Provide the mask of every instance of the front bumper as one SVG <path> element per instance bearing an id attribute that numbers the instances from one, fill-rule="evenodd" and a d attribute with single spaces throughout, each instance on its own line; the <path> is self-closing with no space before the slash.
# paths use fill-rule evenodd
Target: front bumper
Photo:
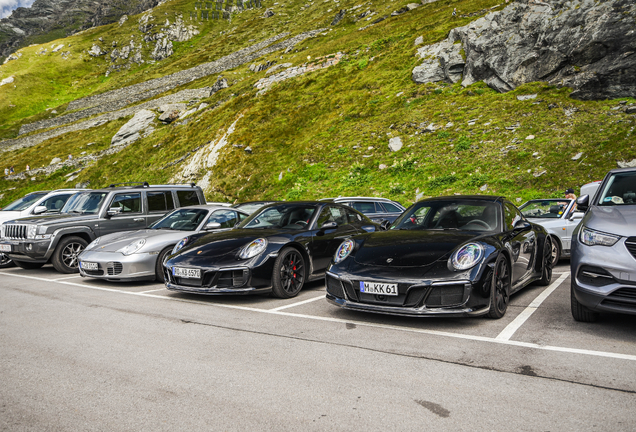
<path id="1" fill-rule="evenodd" d="M 47 263 L 54 250 L 51 247 L 51 239 L 37 240 L 31 239 L 33 240 L 4 240 L 0 242 L 0 244 L 11 245 L 11 252 L 5 253 L 7 255 L 13 260 L 37 263 Z"/>
<path id="2" fill-rule="evenodd" d="M 156 262 L 158 254 L 141 253 L 137 254 L 132 254 L 127 256 L 117 252 L 106 252 L 89 250 L 82 253 L 80 257 L 80 275 L 84 277 L 122 281 L 128 281 L 148 279 L 154 279 Z M 87 270 L 82 268 L 83 262 L 90 262 L 98 264 L 98 270 Z"/>
<path id="3" fill-rule="evenodd" d="M 571 285 L 573 293 L 579 303 L 593 311 L 631 314 L 636 315 L 636 256 L 631 255 L 625 245 L 625 238 L 621 238 L 616 244 L 610 247 L 602 246 L 588 246 L 581 244 L 578 239 L 573 238 L 572 245 L 571 272 Z"/>

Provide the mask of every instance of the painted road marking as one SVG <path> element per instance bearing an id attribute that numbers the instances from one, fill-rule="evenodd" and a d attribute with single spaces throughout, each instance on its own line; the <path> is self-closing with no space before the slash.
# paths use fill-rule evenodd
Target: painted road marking
<path id="1" fill-rule="evenodd" d="M 532 343 L 499 339 L 495 338 L 431 330 L 400 327 L 391 325 L 372 323 L 329 317 L 325 317 L 255 308 L 232 305 L 214 303 L 149 294 L 145 294 L 87 285 L 64 281 L 60 281 L 59 284 L 122 294 L 165 300 L 170 300 L 200 305 L 221 307 L 229 309 L 240 310 L 321 321 L 356 325 L 362 327 L 378 328 L 406 332 L 431 335 L 512 346 L 572 354 L 577 354 L 632 361 L 636 361 L 636 355 L 634 355 L 563 347 L 541 345 Z M 37 277 L 0 272 L 3 275 L 52 282 L 51 280 Z"/>
<path id="2" fill-rule="evenodd" d="M 565 273 L 556 281 L 554 282 L 532 301 L 529 306 L 524 309 L 496 338 L 498 340 L 503 340 L 508 341 L 512 336 L 527 320 L 539 307 L 546 298 L 559 287 L 568 276 L 570 273 Z"/>
<path id="3" fill-rule="evenodd" d="M 149 290 L 141 292 L 138 293 L 140 294 L 145 294 L 147 293 L 161 291 L 166 290 L 165 286 L 164 288 Z"/>
<path id="4" fill-rule="evenodd" d="M 81 278 L 83 276 L 79 275 L 73 275 L 75 276 L 61 277 L 63 278 L 51 279 L 54 281 L 59 281 L 64 280 L 77 278 Z"/>
<path id="5" fill-rule="evenodd" d="M 271 309 L 269 310 L 272 311 L 279 311 L 285 309 L 294 307 L 313 302 L 321 299 L 325 299 L 325 295 L 321 296 L 302 301 L 287 305 Z"/>

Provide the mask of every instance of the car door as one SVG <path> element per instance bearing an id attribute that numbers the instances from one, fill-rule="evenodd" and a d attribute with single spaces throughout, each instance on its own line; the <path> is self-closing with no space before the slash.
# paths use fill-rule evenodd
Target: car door
<path id="1" fill-rule="evenodd" d="M 114 194 L 107 206 L 106 211 L 118 209 L 119 213 L 111 216 L 106 216 L 100 223 L 100 235 L 110 234 L 109 233 L 142 229 L 146 227 L 146 218 L 143 212 L 141 192 L 123 192 Z"/>
<path id="2" fill-rule="evenodd" d="M 508 233 L 508 239 L 511 251 L 512 261 L 512 283 L 513 285 L 518 281 L 526 277 L 532 268 L 536 247 L 536 235 L 530 225 L 523 228 L 519 228 L 518 223 L 525 221 L 519 210 L 511 203 L 507 202 L 504 205 L 504 219 Z"/>
<path id="3" fill-rule="evenodd" d="M 150 226 L 154 222 L 160 219 L 175 208 L 173 196 L 171 191 L 145 191 L 147 207 L 146 226 Z"/>
<path id="4" fill-rule="evenodd" d="M 316 230 L 309 247 L 312 257 L 314 274 L 319 274 L 324 272 L 330 263 L 333 256 L 336 250 L 343 240 L 357 234 L 358 230 L 348 222 L 347 215 L 345 208 L 338 205 L 333 204 L 324 206 L 320 212 L 317 221 Z M 334 222 L 338 225 L 332 228 L 321 228 L 326 222 Z"/>

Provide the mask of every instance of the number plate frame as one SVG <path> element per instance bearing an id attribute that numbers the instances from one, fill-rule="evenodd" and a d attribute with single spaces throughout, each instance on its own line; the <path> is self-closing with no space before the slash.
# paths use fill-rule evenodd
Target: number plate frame
<path id="1" fill-rule="evenodd" d="M 382 283 L 376 282 L 360 281 L 360 291 L 361 293 L 377 295 L 397 296 L 399 295 L 397 283 Z"/>
<path id="2" fill-rule="evenodd" d="M 98 263 L 96 262 L 90 262 L 80 261 L 80 267 L 84 270 L 90 270 L 88 271 L 98 270 Z"/>
<path id="3" fill-rule="evenodd" d="M 0 244 L 0 253 L 8 253 L 12 252 L 12 246 L 9 244 Z"/>
<path id="4" fill-rule="evenodd" d="M 177 267 L 173 267 L 172 272 L 173 276 L 182 278 L 195 279 L 201 279 L 201 269 L 189 268 Z"/>

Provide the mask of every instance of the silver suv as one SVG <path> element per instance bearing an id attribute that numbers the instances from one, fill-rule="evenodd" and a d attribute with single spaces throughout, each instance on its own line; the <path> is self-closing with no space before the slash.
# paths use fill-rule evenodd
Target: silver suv
<path id="1" fill-rule="evenodd" d="M 607 174 L 593 198 L 588 195 L 581 196 L 577 201 L 578 209 L 587 212 L 572 236 L 571 273 L 571 312 L 576 321 L 592 322 L 597 320 L 600 312 L 616 312 L 636 315 L 636 168 L 614 169 Z"/>
<path id="2" fill-rule="evenodd" d="M 6 222 L 0 226 L 0 252 L 4 253 L 19 266 L 26 269 L 40 268 L 49 261 L 60 273 L 78 273 L 78 256 L 88 244 L 98 237 L 115 232 L 144 229 L 176 207 L 204 204 L 205 200 L 202 190 L 193 184 L 189 185 L 165 185 L 151 186 L 144 182 L 134 186 L 129 184 L 125 186 L 111 185 L 107 188 L 83 191 L 72 196 L 61 210 L 60 214 L 19 219 Z"/>

